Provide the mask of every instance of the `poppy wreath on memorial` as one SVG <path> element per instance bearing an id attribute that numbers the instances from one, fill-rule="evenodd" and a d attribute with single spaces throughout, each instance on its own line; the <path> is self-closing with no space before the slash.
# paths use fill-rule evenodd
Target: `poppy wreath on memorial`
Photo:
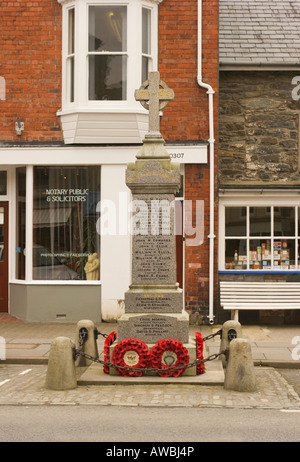
<path id="1" fill-rule="evenodd" d="M 189 356 L 188 351 L 183 345 L 180 341 L 173 339 L 162 339 L 155 344 L 152 348 L 151 353 L 151 358 L 152 366 L 156 371 L 156 373 L 162 377 L 170 377 L 168 376 L 178 377 L 183 374 L 189 362 Z"/>
<path id="2" fill-rule="evenodd" d="M 196 359 L 201 361 L 204 359 L 203 356 L 203 352 L 204 344 L 202 335 L 198 332 L 195 333 L 196 343 Z M 203 374 L 205 371 L 205 367 L 204 363 L 198 363 L 196 369 L 197 376 L 198 375 Z"/>
<path id="3" fill-rule="evenodd" d="M 119 342 L 114 349 L 112 357 L 112 362 L 116 368 L 116 369 L 121 375 L 129 377 L 131 376 L 138 377 L 142 376 L 144 371 L 139 369 L 145 369 L 149 366 L 150 360 L 150 355 L 149 350 L 146 344 L 142 341 L 138 339 L 131 338 L 127 338 Z"/>
<path id="4" fill-rule="evenodd" d="M 111 362 L 110 361 L 110 347 L 117 337 L 117 333 L 114 331 L 113 331 L 105 338 L 104 345 L 104 361 L 107 363 Z M 103 367 L 103 369 L 104 373 L 109 374 L 109 367 L 106 363 Z"/>

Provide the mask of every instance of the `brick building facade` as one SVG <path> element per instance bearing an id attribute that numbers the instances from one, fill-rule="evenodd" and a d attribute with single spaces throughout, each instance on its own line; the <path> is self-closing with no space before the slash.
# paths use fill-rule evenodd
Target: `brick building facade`
<path id="1" fill-rule="evenodd" d="M 32 2 L 1 2 L 2 22 L 0 34 L 1 75 L 0 120 L 0 170 L 1 178 L 0 203 L 3 257 L 1 263 L 2 311 L 7 311 L 28 321 L 74 321 L 86 317 L 95 320 L 114 321 L 122 314 L 124 294 L 130 282 L 130 238 L 120 226 L 121 216 L 130 199 L 125 184 L 125 165 L 133 160 L 147 130 L 147 113 L 134 98 L 134 93 L 151 70 L 159 70 L 163 81 L 175 91 L 175 99 L 163 111 L 161 130 L 172 158 L 181 163 L 183 186 L 177 200 L 192 204 L 193 210 L 186 209 L 185 217 L 190 227 L 205 226 L 201 242 L 192 242 L 192 232 L 188 233 L 184 242 L 178 238 L 178 277 L 185 293 L 185 309 L 199 322 L 214 322 L 217 296 L 217 199 L 215 179 L 217 172 L 215 132 L 217 128 L 218 70 L 218 1 L 130 0 L 126 3 L 80 0 L 37 0 Z M 116 232 L 99 234 L 100 201 L 115 205 Z M 85 267 L 88 257 L 95 253 L 100 261 L 100 272 L 94 280 L 88 279 Z M 197 200 L 202 206 L 204 220 L 196 214 Z"/>

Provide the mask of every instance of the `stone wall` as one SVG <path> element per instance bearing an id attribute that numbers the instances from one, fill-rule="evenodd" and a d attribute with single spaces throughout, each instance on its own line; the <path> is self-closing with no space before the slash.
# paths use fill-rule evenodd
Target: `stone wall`
<path id="1" fill-rule="evenodd" d="M 256 71 L 221 71 L 220 76 L 219 99 L 219 158 L 218 167 L 220 187 L 225 186 L 239 187 L 244 186 L 260 186 L 269 187 L 296 186 L 300 185 L 299 164 L 299 128 L 300 106 L 299 101 L 292 100 L 292 79 L 297 75 L 297 71 L 274 72 Z"/>

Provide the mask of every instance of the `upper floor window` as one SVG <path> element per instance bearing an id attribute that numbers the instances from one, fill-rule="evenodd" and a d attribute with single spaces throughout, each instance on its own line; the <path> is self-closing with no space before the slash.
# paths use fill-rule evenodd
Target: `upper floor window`
<path id="1" fill-rule="evenodd" d="M 141 143 L 148 129 L 147 111 L 134 99 L 134 93 L 148 77 L 149 72 L 157 70 L 158 4 L 163 0 L 113 0 L 109 2 L 102 0 L 58 0 L 62 4 L 63 12 L 62 108 L 58 113 L 61 119 L 65 143 Z"/>
<path id="2" fill-rule="evenodd" d="M 80 114 L 89 113 L 94 115 L 85 118 L 85 126 L 90 125 L 89 130 L 94 128 L 100 129 L 100 136 L 102 126 L 107 130 L 107 120 L 112 121 L 110 125 L 112 129 L 111 138 L 118 138 L 118 142 L 131 142 L 114 127 L 114 119 L 118 119 L 117 115 L 106 118 L 106 127 L 100 116 L 95 115 L 100 113 L 121 114 L 142 114 L 131 127 L 136 132 L 130 137 L 139 143 L 143 137 L 142 131 L 146 131 L 144 117 L 145 111 L 139 103 L 135 101 L 134 92 L 148 76 L 148 72 L 157 70 L 157 56 L 158 4 L 163 0 L 112 0 L 108 2 L 101 0 L 57 0 L 63 7 L 63 30 L 62 107 L 58 114 L 62 117 L 62 123 L 66 142 L 89 142 L 88 131 L 81 127 L 83 131 L 76 133 L 77 127 L 83 119 Z M 76 113 L 76 120 L 65 116 Z M 91 142 L 95 142 L 95 136 L 90 136 Z M 73 141 L 70 141 L 71 131 Z M 120 126 L 120 117 L 118 122 Z"/>
<path id="3" fill-rule="evenodd" d="M 89 6 L 89 20 L 88 63 L 88 76 L 89 74 L 88 86 L 89 100 L 108 101 L 112 100 L 117 101 L 123 101 L 127 99 L 127 63 L 128 59 L 127 44 L 127 6 L 100 6 Z"/>

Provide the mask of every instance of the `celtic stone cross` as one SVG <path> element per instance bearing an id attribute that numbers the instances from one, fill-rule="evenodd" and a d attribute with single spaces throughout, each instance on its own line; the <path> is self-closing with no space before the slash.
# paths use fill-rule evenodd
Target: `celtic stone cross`
<path id="1" fill-rule="evenodd" d="M 148 80 L 145 81 L 140 88 L 141 89 L 135 91 L 135 99 L 141 103 L 143 107 L 149 110 L 149 134 L 156 135 L 160 135 L 160 128 L 159 111 L 163 109 L 168 103 L 170 101 L 174 99 L 174 91 L 167 86 L 164 82 L 160 80 L 160 76 L 159 72 L 150 72 Z"/>

